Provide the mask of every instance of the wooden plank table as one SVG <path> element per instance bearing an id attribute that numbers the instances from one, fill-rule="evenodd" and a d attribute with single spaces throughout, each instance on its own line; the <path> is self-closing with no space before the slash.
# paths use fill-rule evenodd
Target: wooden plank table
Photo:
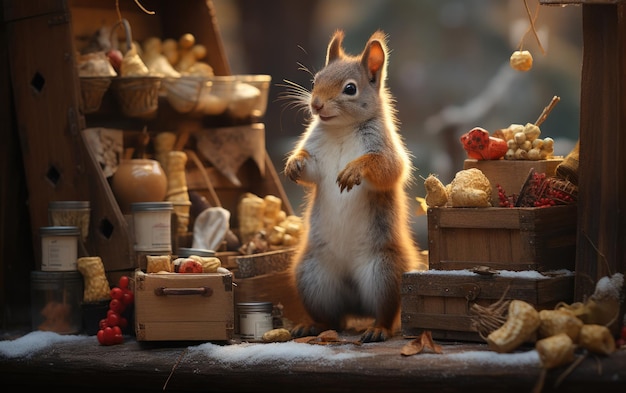
<path id="1" fill-rule="evenodd" d="M 96 392 L 142 392 L 155 391 L 178 392 L 242 392 L 265 391 L 312 392 L 329 391 L 388 392 L 431 391 L 532 392 L 542 372 L 537 355 L 532 346 L 525 347 L 513 354 L 497 354 L 488 350 L 485 344 L 436 341 L 443 347 L 443 354 L 428 352 L 406 357 L 399 352 L 409 339 L 397 336 L 387 342 L 356 345 L 324 346 L 292 343 L 260 344 L 249 347 L 244 344 L 138 342 L 127 336 L 122 345 L 100 346 L 94 336 L 78 336 L 75 340 L 53 344 L 31 355 L 8 358 L 0 354 L 0 379 L 5 391 L 29 388 L 48 391 L 62 388 L 67 392 L 83 391 Z M 566 367 L 550 370 L 546 376 L 543 392 L 622 392 L 626 391 L 626 350 L 620 350 L 608 357 L 589 356 L 554 389 L 555 383 Z M 358 339 L 357 335 L 341 335 L 347 340 Z M 207 346 L 215 352 L 211 356 L 205 351 Z"/>

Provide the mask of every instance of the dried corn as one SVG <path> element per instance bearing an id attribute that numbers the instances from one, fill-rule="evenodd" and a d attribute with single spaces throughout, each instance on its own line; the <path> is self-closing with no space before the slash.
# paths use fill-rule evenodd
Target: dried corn
<path id="1" fill-rule="evenodd" d="M 94 257 L 82 257 L 77 259 L 77 269 L 83 276 L 84 283 L 83 302 L 91 302 L 110 299 L 110 287 L 107 278 L 106 278 L 104 266 L 100 257 L 96 256 Z"/>

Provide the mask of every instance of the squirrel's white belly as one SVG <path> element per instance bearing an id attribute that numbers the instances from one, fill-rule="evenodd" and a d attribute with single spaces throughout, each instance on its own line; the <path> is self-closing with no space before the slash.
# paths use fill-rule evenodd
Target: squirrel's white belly
<path id="1" fill-rule="evenodd" d="M 310 230 L 317 239 L 321 240 L 328 252 L 333 254 L 333 258 L 338 258 L 349 264 L 351 260 L 356 262 L 357 255 L 363 253 L 367 247 L 372 234 L 368 234 L 373 221 L 372 213 L 369 209 L 367 184 L 364 179 L 360 185 L 355 185 L 350 191 L 346 190 L 342 192 L 336 180 L 338 175 L 345 167 L 347 163 L 363 154 L 356 143 L 335 143 L 325 146 L 326 151 L 331 150 L 333 154 L 325 154 L 322 160 L 319 156 L 317 162 L 319 176 L 310 225 Z"/>

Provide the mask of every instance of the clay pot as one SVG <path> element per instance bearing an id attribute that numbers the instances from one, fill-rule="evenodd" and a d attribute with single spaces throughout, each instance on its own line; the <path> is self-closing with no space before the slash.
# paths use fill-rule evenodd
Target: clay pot
<path id="1" fill-rule="evenodd" d="M 122 159 L 111 181 L 111 188 L 123 214 L 132 214 L 130 203 L 141 202 L 159 202 L 164 200 L 167 190 L 167 180 L 165 172 L 158 161 L 150 159 Z"/>

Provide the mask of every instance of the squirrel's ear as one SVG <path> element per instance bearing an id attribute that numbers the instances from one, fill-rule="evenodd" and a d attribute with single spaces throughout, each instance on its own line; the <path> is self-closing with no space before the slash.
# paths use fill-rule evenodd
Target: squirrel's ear
<path id="1" fill-rule="evenodd" d="M 380 85 L 385 77 L 385 71 L 387 52 L 384 32 L 377 31 L 369 40 L 363 52 L 361 61 L 363 67 L 367 70 L 370 81 Z"/>
<path id="2" fill-rule="evenodd" d="M 344 56 L 344 51 L 342 47 L 342 43 L 344 38 L 344 32 L 341 30 L 336 30 L 327 48 L 326 65 L 335 60 Z"/>

